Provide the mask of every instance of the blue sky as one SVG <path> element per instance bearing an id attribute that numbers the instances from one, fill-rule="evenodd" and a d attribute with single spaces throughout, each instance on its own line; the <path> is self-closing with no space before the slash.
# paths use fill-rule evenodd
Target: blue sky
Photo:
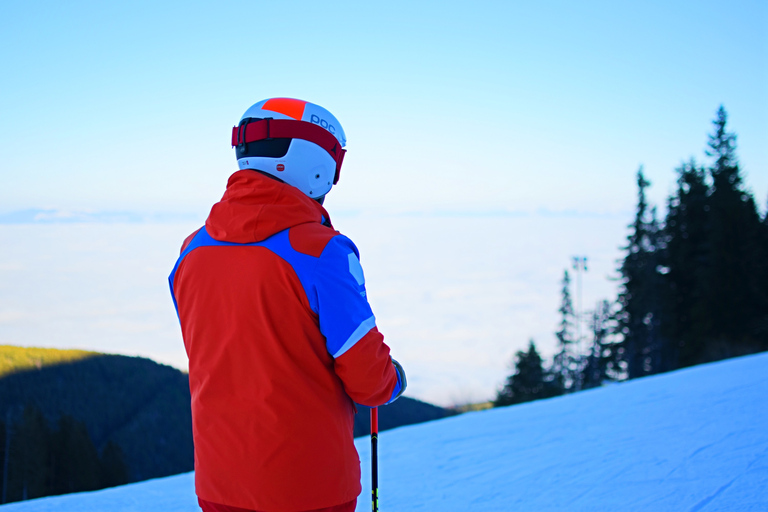
<path id="1" fill-rule="evenodd" d="M 715 2 L 385 2 L 74 2 L 4 1 L 0 7 L 0 112 L 0 212 L 42 207 L 71 209 L 205 212 L 220 195 L 235 165 L 228 132 L 249 105 L 269 96 L 294 96 L 324 105 L 340 119 L 349 137 L 349 152 L 340 184 L 329 197 L 329 209 L 335 209 L 583 211 L 609 213 L 632 211 L 635 198 L 634 173 L 642 163 L 653 184 L 652 199 L 662 205 L 674 182 L 674 168 L 692 155 L 700 159 L 716 108 L 724 103 L 739 139 L 739 154 L 749 184 L 763 208 L 768 194 L 768 6 L 763 1 Z"/>

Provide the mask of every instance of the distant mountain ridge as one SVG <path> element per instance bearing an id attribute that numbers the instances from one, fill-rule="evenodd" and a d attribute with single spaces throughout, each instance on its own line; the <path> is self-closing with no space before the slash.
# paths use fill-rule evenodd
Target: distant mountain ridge
<path id="1" fill-rule="evenodd" d="M 101 354 L 96 352 L 73 349 L 54 349 L 30 347 L 22 347 L 7 345 L 0 345 L 0 378 L 15 373 L 22 371 L 36 369 L 40 369 L 44 366 L 67 362 L 72 362 Z"/>
<path id="2" fill-rule="evenodd" d="M 96 448 L 100 451 L 110 441 L 117 443 L 123 451 L 132 482 L 190 471 L 194 466 L 188 375 L 174 368 L 143 358 L 83 351 L 0 346 L 0 419 L 10 418 L 12 424 L 20 416 L 25 406 L 31 405 L 40 410 L 51 425 L 55 424 L 61 415 L 69 415 L 85 424 Z M 397 402 L 380 410 L 380 430 L 441 418 L 453 414 L 448 410 L 402 396 Z M 355 436 L 369 433 L 368 409 L 359 405 L 360 412 L 355 421 Z"/>
<path id="3" fill-rule="evenodd" d="M 31 208 L 22 210 L 0 213 L 0 224 L 62 224 L 85 223 L 128 223 L 132 224 L 150 222 L 176 222 L 201 221 L 199 214 L 185 213 L 151 213 L 131 211 L 105 211 L 73 210 L 49 208 Z"/>
<path id="4" fill-rule="evenodd" d="M 111 440 L 122 448 L 132 481 L 136 481 L 179 473 L 193 469 L 191 422 L 189 403 L 188 377 L 179 370 L 143 358 L 78 351 L 0 346 L 0 418 L 10 418 L 13 424 L 26 406 L 31 405 L 39 409 L 52 426 L 63 414 L 84 422 L 96 448 L 100 450 Z M 8 362 L 11 358 L 20 365 L 10 370 Z"/>

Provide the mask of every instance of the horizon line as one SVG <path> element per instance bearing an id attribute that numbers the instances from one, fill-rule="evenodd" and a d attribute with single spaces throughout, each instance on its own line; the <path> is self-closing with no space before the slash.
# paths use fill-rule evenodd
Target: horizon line
<path id="1" fill-rule="evenodd" d="M 205 216 L 188 211 L 175 211 L 105 210 L 45 208 L 27 208 L 0 213 L 0 225 L 40 225 L 63 224 L 163 224 L 187 222 L 205 222 Z M 424 217 L 449 218 L 456 217 L 475 218 L 479 217 L 496 218 L 626 218 L 632 215 L 632 211 L 612 211 L 580 210 L 572 208 L 556 210 L 541 207 L 529 210 L 513 210 L 497 208 L 485 209 L 448 209 L 442 208 L 408 209 L 395 208 L 389 209 L 341 209 L 331 213 L 335 217 L 345 218 L 356 217 Z"/>

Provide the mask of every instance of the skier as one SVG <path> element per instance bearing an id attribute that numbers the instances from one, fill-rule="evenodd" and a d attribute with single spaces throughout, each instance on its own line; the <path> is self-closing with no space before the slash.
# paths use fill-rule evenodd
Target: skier
<path id="1" fill-rule="evenodd" d="M 239 168 L 229 179 L 223 198 L 213 206 L 204 226 L 186 239 L 169 281 L 189 361 L 197 495 L 202 511 L 317 512 L 352 512 L 361 491 L 359 459 L 353 441 L 354 402 L 372 407 L 393 402 L 407 387 L 403 368 L 391 357 L 368 304 L 363 273 L 355 244 L 334 229 L 322 204 L 327 193 L 338 180 L 347 140 L 338 119 L 322 107 L 305 101 L 286 98 L 272 98 L 258 102 L 247 110 L 231 134 Z"/>

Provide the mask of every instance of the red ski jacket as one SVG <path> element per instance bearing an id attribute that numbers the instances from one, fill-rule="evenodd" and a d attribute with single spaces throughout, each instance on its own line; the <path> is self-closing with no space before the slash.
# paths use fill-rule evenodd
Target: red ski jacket
<path id="1" fill-rule="evenodd" d="M 359 459 L 353 441 L 354 402 L 373 407 L 388 403 L 398 395 L 402 385 L 367 301 L 364 279 L 357 249 L 351 241 L 332 228 L 325 208 L 296 189 L 251 170 L 240 170 L 231 176 L 222 200 L 214 205 L 204 227 L 188 237 L 169 280 L 189 361 L 197 495 L 210 502 L 268 512 L 295 512 L 333 506 L 354 500 L 361 492 Z"/>

